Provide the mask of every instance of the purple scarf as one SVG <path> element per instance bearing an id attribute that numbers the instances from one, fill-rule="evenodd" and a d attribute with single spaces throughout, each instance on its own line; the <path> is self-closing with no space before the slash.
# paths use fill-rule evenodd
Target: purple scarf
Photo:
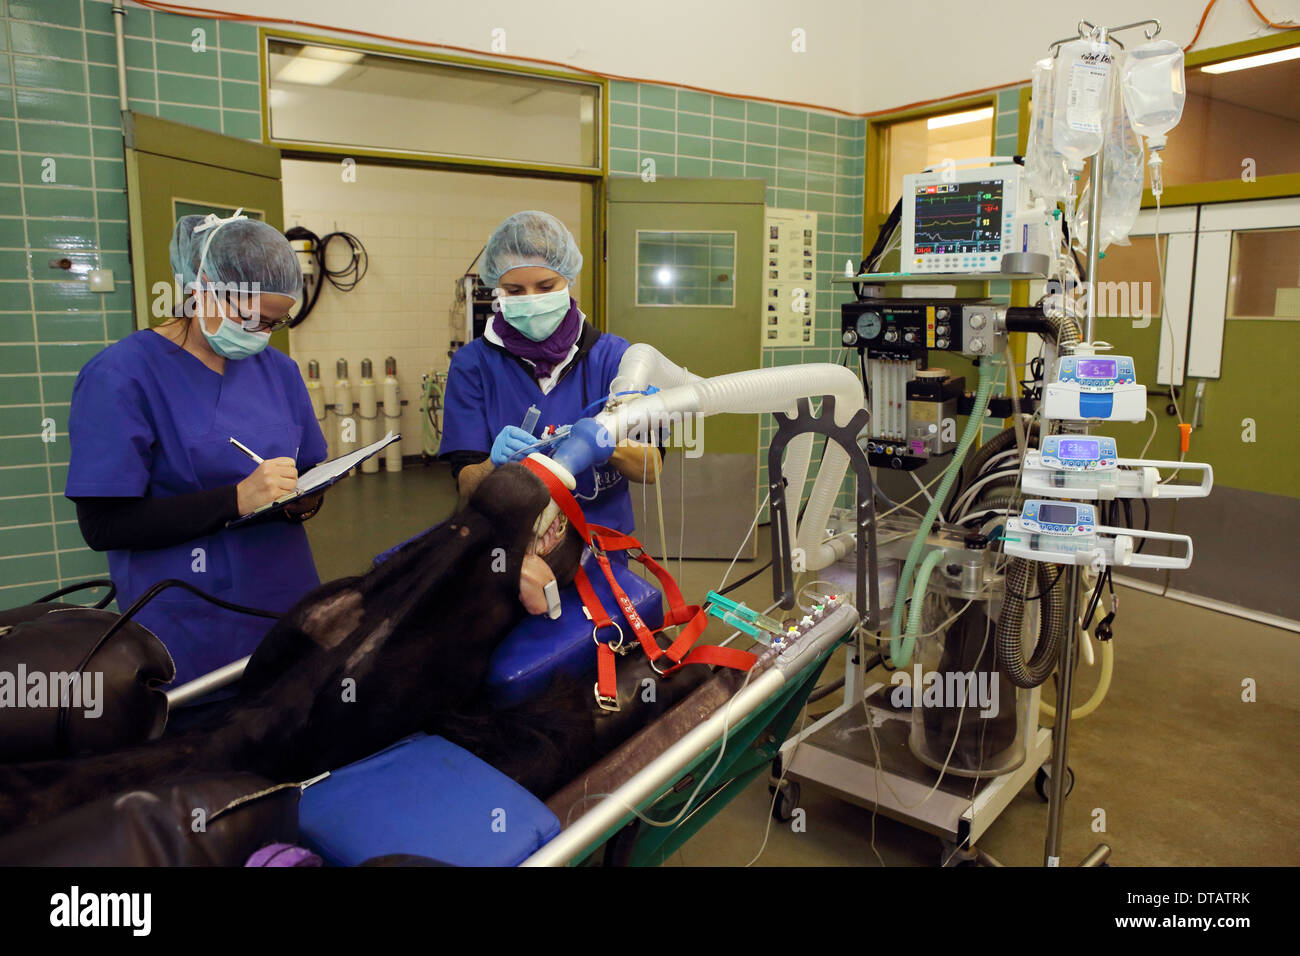
<path id="1" fill-rule="evenodd" d="M 538 380 L 547 378 L 553 370 L 568 354 L 581 332 L 582 320 L 575 300 L 570 296 L 570 308 L 555 331 L 548 338 L 536 343 L 517 330 L 499 313 L 494 313 L 492 326 L 508 351 L 534 364 L 534 377 Z"/>

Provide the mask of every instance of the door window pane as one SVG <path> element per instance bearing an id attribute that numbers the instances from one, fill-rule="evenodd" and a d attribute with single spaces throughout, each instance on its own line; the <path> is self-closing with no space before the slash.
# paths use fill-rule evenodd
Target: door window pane
<path id="1" fill-rule="evenodd" d="M 1228 319 L 1300 319 L 1300 228 L 1234 232 L 1229 270 L 1227 313 Z"/>
<path id="2" fill-rule="evenodd" d="M 636 305 L 642 306 L 711 307 L 732 308 L 735 301 L 735 276 L 736 234 L 732 232 L 687 231 L 681 232 L 649 231 L 637 230 L 637 276 Z"/>
<path id="3" fill-rule="evenodd" d="M 936 166 L 945 161 L 984 157 L 991 154 L 993 111 L 992 107 L 984 109 L 968 109 L 946 114 L 890 124 L 885 131 L 884 179 L 886 191 L 884 213 L 888 213 L 901 196 L 903 175 L 922 172 L 927 167 Z"/>
<path id="4" fill-rule="evenodd" d="M 1160 279 L 1153 236 L 1131 236 L 1127 246 L 1112 244 L 1107 247 L 1099 273 L 1097 292 L 1097 316 L 1109 318 L 1159 318 L 1163 285 Z M 1168 235 L 1159 238 L 1162 261 L 1168 266 Z"/>
<path id="5" fill-rule="evenodd" d="M 1202 68 L 1189 68 L 1186 73 L 1187 96 L 1181 121 L 1169 134 L 1164 157 L 1164 179 L 1167 186 L 1241 179 L 1246 172 L 1258 177 L 1300 172 L 1300 99 L 1295 94 L 1300 87 L 1300 60 L 1292 60 L 1222 73 L 1211 73 Z"/>

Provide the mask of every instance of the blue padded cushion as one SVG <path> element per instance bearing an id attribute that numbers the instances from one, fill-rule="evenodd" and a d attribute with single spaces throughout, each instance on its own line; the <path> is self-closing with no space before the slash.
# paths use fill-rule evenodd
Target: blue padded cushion
<path id="1" fill-rule="evenodd" d="M 496 649 L 490 660 L 486 682 L 492 703 L 499 707 L 511 706 L 540 694 L 556 674 L 595 680 L 596 650 L 592 635 L 593 622 L 586 617 L 575 585 L 561 591 L 562 616 L 553 620 L 543 615 L 531 616 L 515 627 Z M 649 628 L 656 630 L 664 621 L 661 594 L 657 588 L 624 565 L 612 562 L 613 574 Z M 620 610 L 609 584 L 595 559 L 589 553 L 584 556 L 583 564 L 593 589 L 606 611 L 621 627 L 626 641 L 635 642 L 636 637 Z M 607 627 L 598 636 L 602 642 L 618 640 L 617 631 Z"/>
<path id="2" fill-rule="evenodd" d="M 337 771 L 303 792 L 299 808 L 299 840 L 332 865 L 356 865 L 373 857 L 390 854 L 408 854 L 427 857 L 457 866 L 516 866 L 561 831 L 560 822 L 541 801 L 478 757 L 440 737 L 417 734 Z"/>

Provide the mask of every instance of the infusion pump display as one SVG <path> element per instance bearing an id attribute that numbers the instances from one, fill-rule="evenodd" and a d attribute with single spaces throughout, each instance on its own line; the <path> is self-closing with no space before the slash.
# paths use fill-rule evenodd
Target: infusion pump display
<path id="1" fill-rule="evenodd" d="M 904 177 L 902 213 L 903 271 L 911 273 L 981 273 L 999 271 L 1002 254 L 1021 250 L 1022 244 L 1015 241 L 1015 228 L 1021 167 L 1012 165 L 960 170 L 947 169 Z"/>

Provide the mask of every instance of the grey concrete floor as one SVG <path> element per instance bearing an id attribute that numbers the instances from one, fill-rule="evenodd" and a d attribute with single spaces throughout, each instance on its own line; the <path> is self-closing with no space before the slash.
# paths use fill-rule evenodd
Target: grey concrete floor
<path id="1" fill-rule="evenodd" d="M 1101 841 L 1111 844 L 1115 866 L 1296 866 L 1300 860 L 1300 635 L 1121 587 L 1114 642 L 1116 664 L 1109 696 L 1095 713 L 1072 723 L 1069 760 L 1077 781 L 1065 809 L 1062 861 L 1075 863 Z M 744 866 L 754 858 L 768 836 L 758 866 L 935 865 L 941 857 L 938 839 L 804 784 L 800 805 L 806 812 L 804 833 L 770 820 L 768 781 L 758 778 L 666 863 L 672 865 Z M 365 571 L 373 555 L 444 519 L 455 505 L 454 487 L 445 465 L 411 466 L 396 474 L 354 475 L 331 490 L 320 514 L 307 525 L 322 580 Z M 1006 865 L 1041 866 L 1047 823 L 1047 806 L 1027 784 L 981 839 L 978 845 Z M 673 562 L 669 565 L 690 602 L 719 585 L 729 562 L 689 561 Z M 730 596 L 760 609 L 771 604 L 770 577 L 765 573 Z M 767 561 L 767 528 L 760 528 L 758 560 L 737 562 L 728 580 L 735 581 Z M 1097 669 L 1081 667 L 1076 685 L 1075 704 L 1090 696 Z M 823 684 L 843 674 L 843 654 L 837 652 L 822 677 Z M 829 711 L 843 699 L 837 692 L 809 707 L 815 716 Z M 1254 702 L 1243 701 L 1243 681 L 1255 684 Z M 1098 809 L 1104 812 L 1105 832 L 1093 831 Z M 726 636 L 712 624 L 705 641 Z"/>

